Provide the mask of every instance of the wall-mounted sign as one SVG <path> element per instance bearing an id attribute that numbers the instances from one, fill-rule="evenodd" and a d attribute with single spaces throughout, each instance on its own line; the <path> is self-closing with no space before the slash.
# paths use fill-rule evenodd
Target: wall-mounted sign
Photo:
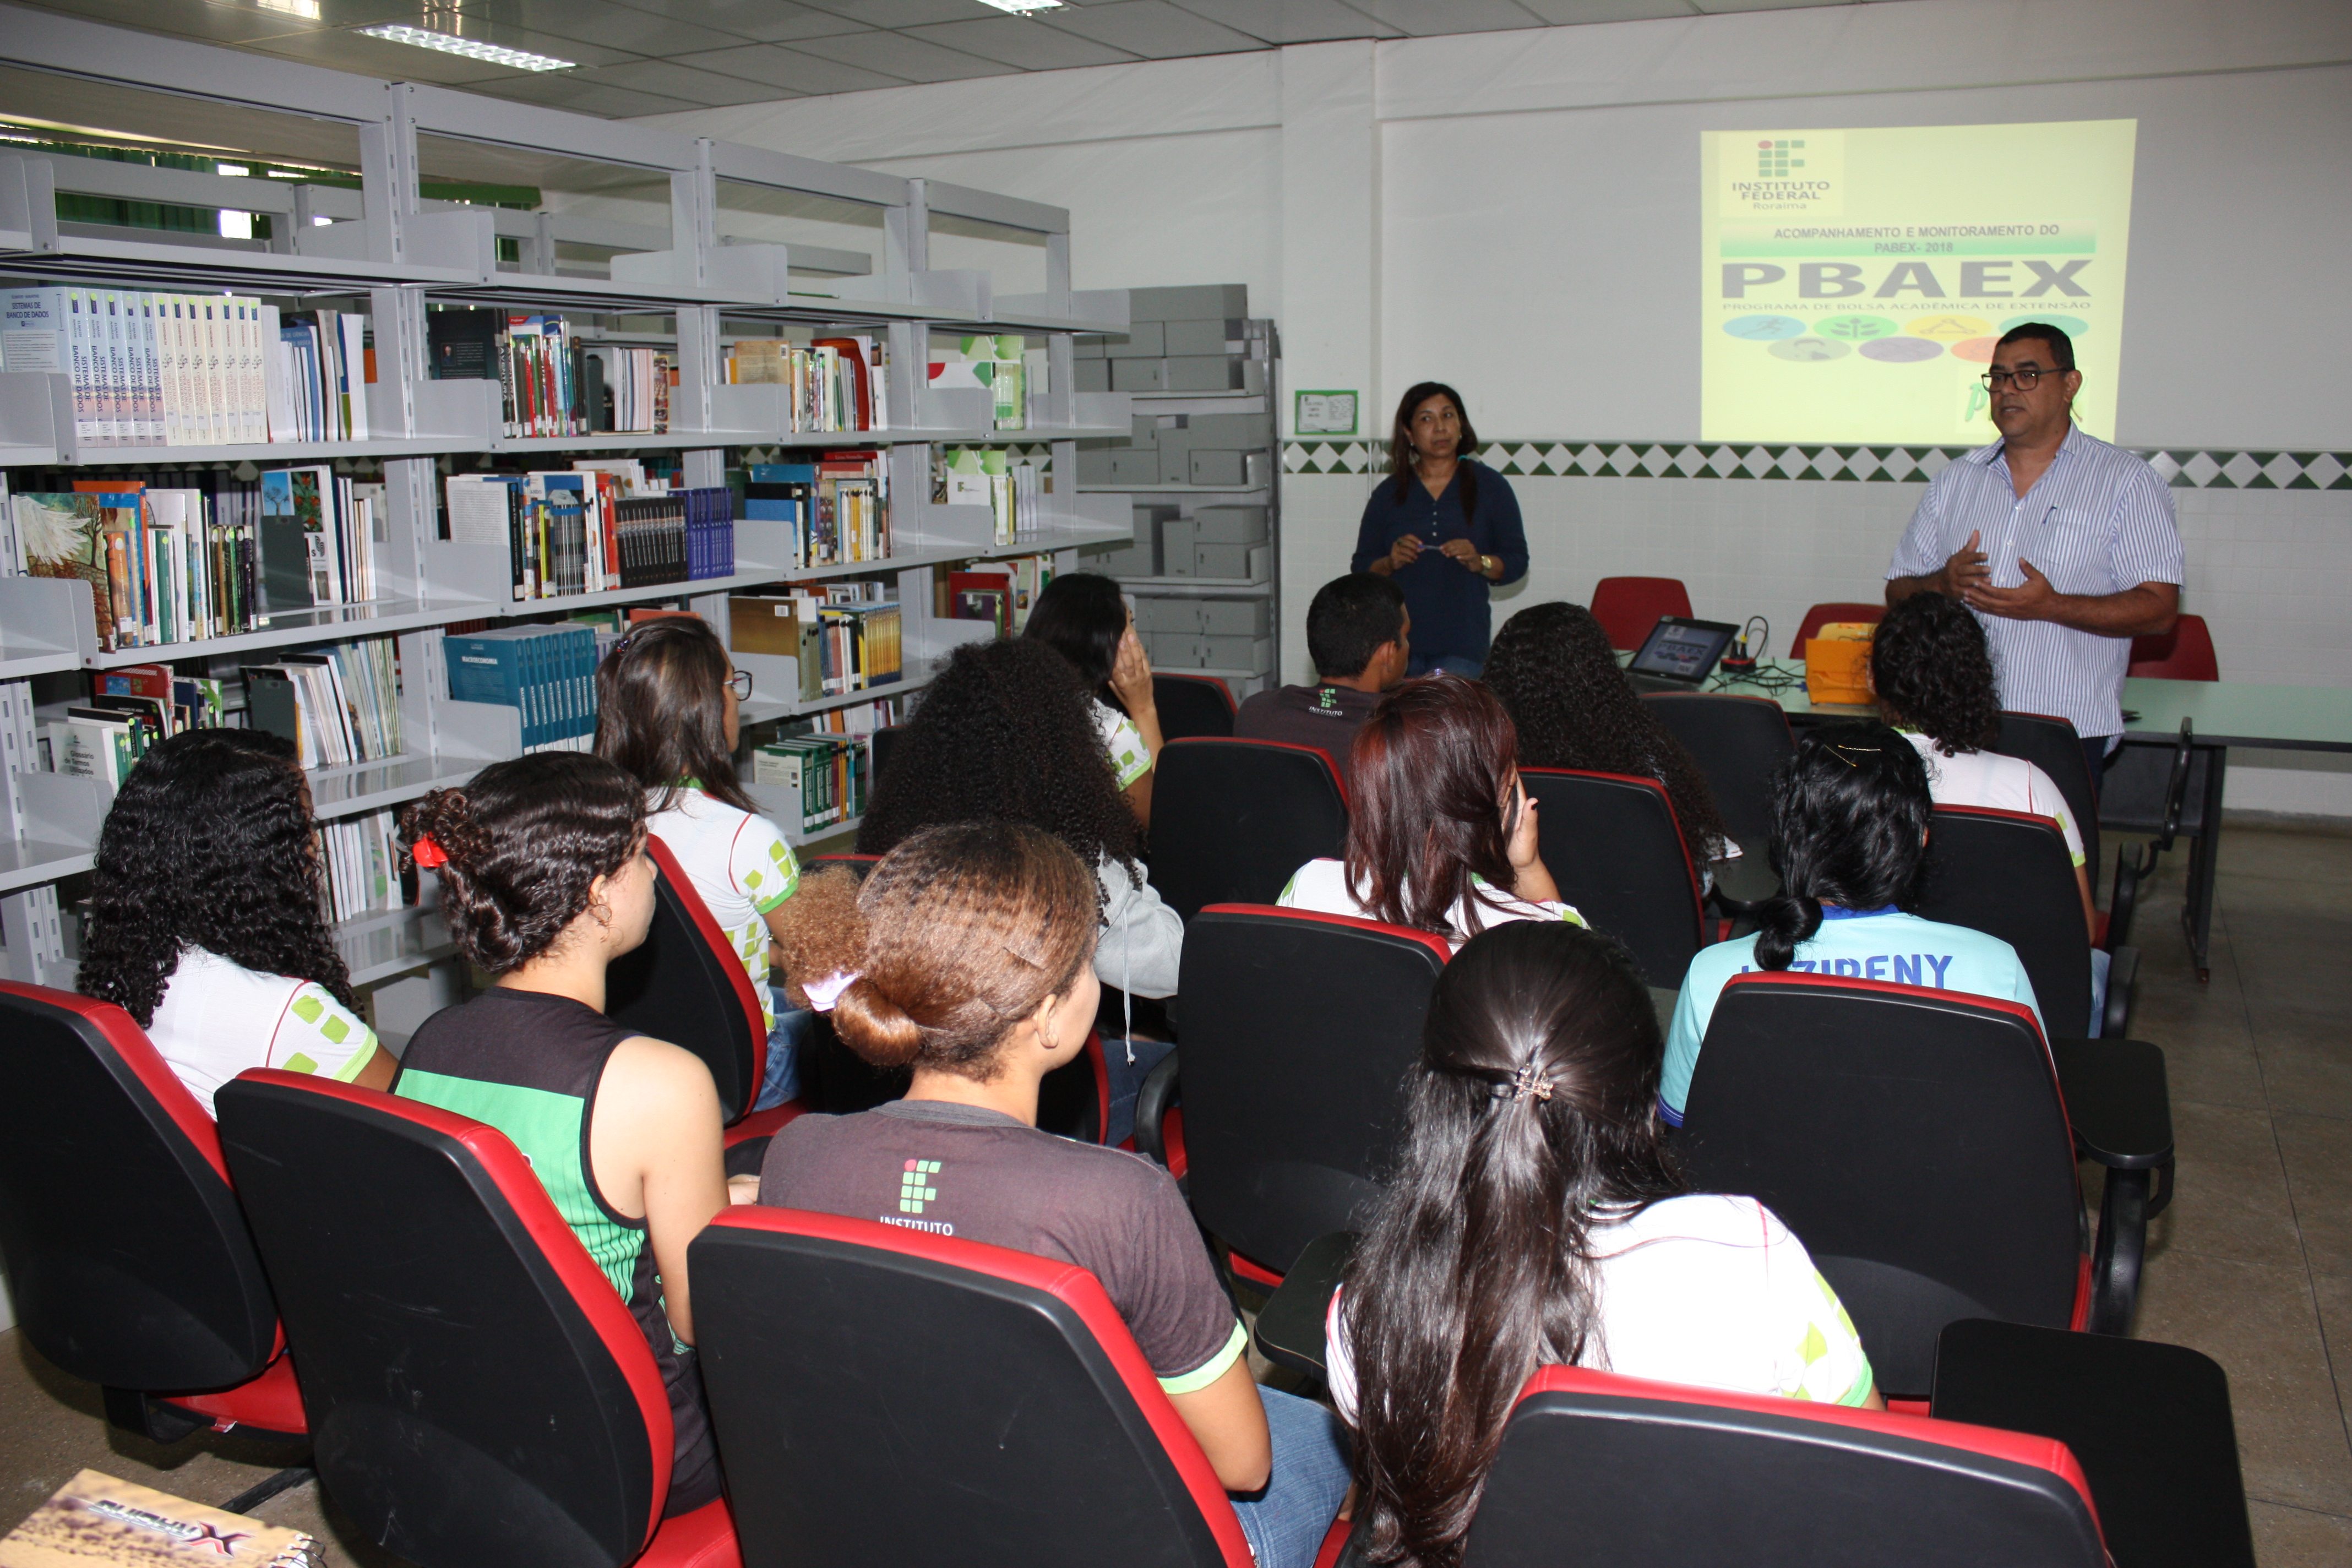
<path id="1" fill-rule="evenodd" d="M 1300 437 L 1318 435 L 1351 436 L 1357 433 L 1360 394 L 1353 390 L 1301 391 L 1295 394 L 1294 431 Z"/>

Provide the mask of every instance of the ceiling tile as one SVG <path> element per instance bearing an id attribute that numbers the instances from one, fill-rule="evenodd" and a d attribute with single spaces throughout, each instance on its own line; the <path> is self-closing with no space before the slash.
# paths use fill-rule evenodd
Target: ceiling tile
<path id="1" fill-rule="evenodd" d="M 702 104 L 582 79 L 572 73 L 547 73 L 507 78 L 469 85 L 467 90 L 499 98 L 614 118 L 639 116 L 697 109 Z"/>
<path id="2" fill-rule="evenodd" d="M 1131 61 L 1138 57 L 1125 51 L 1009 15 L 993 20 L 967 21 L 906 28 L 905 35 L 1028 70 L 1055 69 Z"/>
<path id="3" fill-rule="evenodd" d="M 250 50 L 381 79 L 459 86 L 513 73 L 514 68 L 342 31 L 281 35 L 244 46 Z M 542 39 L 542 46 L 559 45 L 563 41 Z"/>
<path id="4" fill-rule="evenodd" d="M 566 38 L 578 39 L 642 55 L 654 55 L 717 48 L 740 41 L 734 35 L 603 0 L 562 0 L 558 4 L 532 3 L 527 12 L 531 25 Z"/>
<path id="5" fill-rule="evenodd" d="M 864 33 L 802 41 L 798 47 L 809 54 L 918 82 L 931 82 L 1012 73 L 1013 68 L 898 33 L 871 31 Z"/>
<path id="6" fill-rule="evenodd" d="M 730 49 L 673 58 L 671 63 L 693 68 L 709 70 L 782 89 L 797 95 L 818 95 L 907 85 L 908 79 L 871 71 L 776 46 L 747 45 Z"/>
<path id="7" fill-rule="evenodd" d="M 806 0 L 810 5 L 874 27 L 893 28 L 981 18 L 1003 13 L 980 0 Z"/>
<path id="8" fill-rule="evenodd" d="M 773 100 L 781 95 L 770 85 L 685 66 L 672 60 L 654 60 L 613 66 L 576 74 L 598 82 L 609 83 L 635 91 L 655 93 L 707 105 L 727 105 Z"/>
<path id="9" fill-rule="evenodd" d="M 1566 25 L 1689 16 L 1697 14 L 1697 7 L 1687 0 L 1517 0 L 1549 24 Z"/>
<path id="10" fill-rule="evenodd" d="M 1230 28 L 1161 0 L 1117 0 L 1110 4 L 1069 7 L 1041 15 L 1039 22 L 1150 59 L 1252 50 L 1267 47 L 1264 38 Z"/>
<path id="11" fill-rule="evenodd" d="M 1400 31 L 1336 0 L 1182 0 L 1185 8 L 1203 16 L 1279 44 L 1351 38 L 1396 37 Z"/>
<path id="12" fill-rule="evenodd" d="M 803 37 L 833 36 L 864 30 L 864 24 L 831 13 L 782 0 L 625 0 L 630 7 L 761 41 L 781 42 Z"/>
<path id="13" fill-rule="evenodd" d="M 1346 0 L 1349 5 L 1411 36 L 1435 36 L 1533 27 L 1543 25 L 1541 19 L 1517 0 Z"/>

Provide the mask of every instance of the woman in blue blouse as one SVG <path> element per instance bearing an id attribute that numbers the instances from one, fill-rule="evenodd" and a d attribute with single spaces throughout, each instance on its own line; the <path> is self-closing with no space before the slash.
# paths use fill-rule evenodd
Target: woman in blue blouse
<path id="1" fill-rule="evenodd" d="M 1523 578 L 1529 562 L 1517 498 L 1499 472 L 1470 459 L 1480 445 L 1457 393 L 1444 384 L 1423 382 L 1410 388 L 1398 406 L 1391 439 L 1390 476 L 1374 489 L 1364 510 L 1351 570 L 1393 577 L 1405 595 L 1412 632 L 1409 675 L 1418 676 L 1440 669 L 1475 678 L 1483 668 L 1491 636 L 1489 588 Z"/>

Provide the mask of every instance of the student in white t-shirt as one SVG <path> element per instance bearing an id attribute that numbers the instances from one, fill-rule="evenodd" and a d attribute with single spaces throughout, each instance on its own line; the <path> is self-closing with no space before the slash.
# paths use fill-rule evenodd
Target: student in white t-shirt
<path id="1" fill-rule="evenodd" d="M 799 866 L 782 834 L 742 789 L 732 758 L 740 738 L 740 702 L 750 691 L 750 676 L 735 670 L 719 637 L 699 618 L 667 617 L 636 626 L 606 657 L 597 672 L 596 752 L 634 776 L 647 790 L 648 832 L 667 846 L 747 972 L 770 1029 L 766 1076 L 753 1108 L 766 1110 L 794 1098 L 799 1089 L 799 1051 L 814 1015 L 780 1004 L 771 984 L 772 943 L 781 908 L 799 886 Z"/>
<path id="2" fill-rule="evenodd" d="M 1635 1377 L 1883 1409 L 1870 1364 L 1849 1318 L 1799 1239 L 1753 1197 L 1689 1194 L 1664 1150 L 1656 1104 L 1661 1040 L 1647 989 L 1618 944 L 1569 925 L 1530 921 L 1501 924 L 1465 944 L 1436 983 L 1408 1097 L 1401 1164 L 1327 1318 L 1329 1385 L 1338 1412 L 1354 1429 L 1359 1542 L 1370 1561 L 1457 1562 L 1496 1439 L 1520 1386 L 1540 1364 L 1584 1365 Z"/>
<path id="3" fill-rule="evenodd" d="M 1584 923 L 1577 910 L 1563 902 L 1538 850 L 1537 805 L 1517 777 L 1515 729 L 1500 703 L 1484 685 L 1442 672 L 1406 682 L 1386 694 L 1358 731 L 1350 748 L 1351 808 L 1344 859 L 1317 858 L 1299 868 L 1276 900 L 1281 906 L 1360 917 L 1439 933 L 1456 945 L 1499 921 L 1536 920 Z"/>
<path id="4" fill-rule="evenodd" d="M 1070 661 L 1093 698 L 1090 713 L 1118 782 L 1141 828 L 1149 833 L 1154 762 L 1163 744 L 1150 661 L 1133 625 L 1133 615 L 1115 580 L 1098 574 L 1078 573 L 1056 576 L 1038 595 L 1023 634 L 1052 647 Z M 1118 708 L 1103 700 L 1106 694 L 1118 697 Z"/>
<path id="5" fill-rule="evenodd" d="M 216 1089 L 245 1069 L 262 1067 L 312 1073 L 379 1089 L 388 1088 L 398 1065 L 366 1023 L 322 910 L 320 871 L 307 780 L 290 742 L 265 731 L 198 729 L 170 737 L 154 746 L 126 778 L 103 826 L 96 857 L 89 925 L 76 986 L 82 994 L 121 1005 L 209 1114 Z"/>

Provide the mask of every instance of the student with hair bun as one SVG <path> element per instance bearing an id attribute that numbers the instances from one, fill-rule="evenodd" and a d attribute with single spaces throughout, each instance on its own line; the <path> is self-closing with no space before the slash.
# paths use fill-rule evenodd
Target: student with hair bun
<path id="1" fill-rule="evenodd" d="M 1922 756 L 1904 736 L 1884 724 L 1873 722 L 1803 731 L 1775 784 L 1769 850 L 1783 889 L 1759 907 L 1756 934 L 1699 950 L 1685 977 L 1667 1036 L 1660 1102 L 1667 1121 L 1680 1126 L 1693 1071 L 1717 997 L 1731 975 L 1750 970 L 1812 972 L 1919 985 L 2025 1003 L 2041 1017 L 2030 979 L 2011 944 L 1989 934 L 1903 912 L 1899 906 L 1914 900 L 1925 856 L 1933 804 Z"/>
<path id="2" fill-rule="evenodd" d="M 871 1063 L 913 1068 L 907 1098 L 853 1116 L 803 1115 L 777 1133 L 764 1156 L 760 1202 L 897 1225 L 1067 1260 L 1097 1277 L 1186 1426 L 1231 1493 L 1259 1568 L 1307 1568 L 1347 1490 L 1347 1462 L 1336 1422 L 1318 1405 L 1254 1384 L 1244 1352 L 1247 1342 L 1182 1198 L 1165 1171 L 1129 1152 L 1057 1138 L 1035 1129 L 1040 1080 L 1082 1050 L 1099 995 L 1093 964 L 1099 902 L 1096 873 L 1055 836 L 1027 825 L 968 823 L 931 827 L 904 839 L 860 883 L 845 869 L 814 874 L 788 906 L 782 944 L 795 993 L 831 1016 L 839 1038 Z"/>
<path id="3" fill-rule="evenodd" d="M 443 910 L 463 957 L 497 979 L 482 995 L 428 1017 L 408 1045 L 395 1092 L 491 1124 L 514 1141 L 595 1263 L 638 1320 L 667 1384 L 677 1439 L 667 1518 L 690 1511 L 719 1496 L 720 1478 L 693 1352 L 687 1246 L 730 1199 L 721 1146 L 721 1110 L 707 1066 L 687 1049 L 641 1035 L 604 1016 L 606 964 L 643 942 L 654 915 L 654 866 L 646 855 L 645 792 L 614 763 L 579 752 L 547 752 L 492 764 L 464 789 L 435 790 L 404 818 L 415 864 L 439 873 Z"/>

